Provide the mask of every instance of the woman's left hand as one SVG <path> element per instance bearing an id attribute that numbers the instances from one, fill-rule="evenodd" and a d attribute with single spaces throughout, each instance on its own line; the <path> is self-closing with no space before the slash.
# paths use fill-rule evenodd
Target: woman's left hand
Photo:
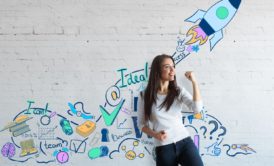
<path id="1" fill-rule="evenodd" d="M 195 77 L 194 72 L 190 71 L 187 71 L 185 74 L 186 78 L 192 82 L 196 82 L 196 78 Z"/>

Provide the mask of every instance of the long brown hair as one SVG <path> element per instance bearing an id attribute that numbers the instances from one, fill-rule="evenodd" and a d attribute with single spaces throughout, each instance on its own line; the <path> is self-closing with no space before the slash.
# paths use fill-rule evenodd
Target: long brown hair
<path id="1" fill-rule="evenodd" d="M 151 67 L 148 83 L 144 93 L 144 106 L 145 116 L 145 120 L 149 120 L 151 117 L 151 112 L 152 106 L 155 102 L 156 104 L 157 95 L 157 91 L 158 91 L 160 87 L 161 73 L 161 66 L 165 58 L 170 58 L 173 62 L 175 65 L 173 58 L 169 55 L 163 54 L 155 57 L 152 62 Z M 176 76 L 174 76 L 174 80 L 173 81 L 169 81 L 168 89 L 168 93 L 164 101 L 161 105 L 162 108 L 165 107 L 167 112 L 175 100 L 173 99 L 177 99 L 180 93 L 180 89 L 178 88 L 176 80 Z"/>

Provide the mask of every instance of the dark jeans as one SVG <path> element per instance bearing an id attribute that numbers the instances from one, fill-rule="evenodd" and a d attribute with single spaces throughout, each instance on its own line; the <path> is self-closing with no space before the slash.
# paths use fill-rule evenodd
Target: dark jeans
<path id="1" fill-rule="evenodd" d="M 199 154 L 198 150 L 192 140 L 190 136 L 175 143 L 174 143 L 162 146 L 156 147 L 156 165 L 159 166 L 178 166 L 178 164 L 182 165 L 183 166 L 203 166 L 203 163 Z"/>

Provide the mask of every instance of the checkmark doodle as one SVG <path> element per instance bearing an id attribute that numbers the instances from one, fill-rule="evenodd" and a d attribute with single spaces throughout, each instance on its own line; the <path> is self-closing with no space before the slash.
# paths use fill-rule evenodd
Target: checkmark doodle
<path id="1" fill-rule="evenodd" d="M 121 101 L 115 108 L 113 112 L 109 113 L 104 107 L 100 105 L 100 110 L 101 112 L 106 125 L 109 126 L 111 126 L 116 118 L 122 107 L 125 101 L 125 99 Z"/>
<path id="2" fill-rule="evenodd" d="M 70 144 L 70 150 L 74 151 L 76 153 L 84 153 L 86 149 L 86 141 L 88 138 L 85 139 L 81 141 L 81 140 L 73 140 L 75 139 L 71 140 L 71 145 L 72 143 L 73 145 L 73 149 L 72 149 Z M 82 145 L 83 147 L 84 145 L 84 148 L 82 152 L 79 151 Z M 77 145 L 75 143 L 75 141 L 81 142 L 79 143 L 81 144 Z"/>

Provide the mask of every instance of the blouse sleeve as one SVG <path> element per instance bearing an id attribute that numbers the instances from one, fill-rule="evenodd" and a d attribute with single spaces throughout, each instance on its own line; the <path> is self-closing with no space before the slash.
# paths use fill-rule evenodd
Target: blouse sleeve
<path id="1" fill-rule="evenodd" d="M 181 91 L 180 98 L 184 105 L 185 104 L 187 106 L 190 111 L 196 114 L 197 113 L 201 112 L 203 108 L 203 102 L 202 100 L 196 101 L 193 100 L 193 96 L 183 87 L 182 86 Z"/>
<path id="2" fill-rule="evenodd" d="M 140 94 L 139 93 L 138 100 L 138 126 L 141 131 L 144 126 L 149 126 L 149 122 L 145 120 L 144 104 L 144 97 Z"/>

